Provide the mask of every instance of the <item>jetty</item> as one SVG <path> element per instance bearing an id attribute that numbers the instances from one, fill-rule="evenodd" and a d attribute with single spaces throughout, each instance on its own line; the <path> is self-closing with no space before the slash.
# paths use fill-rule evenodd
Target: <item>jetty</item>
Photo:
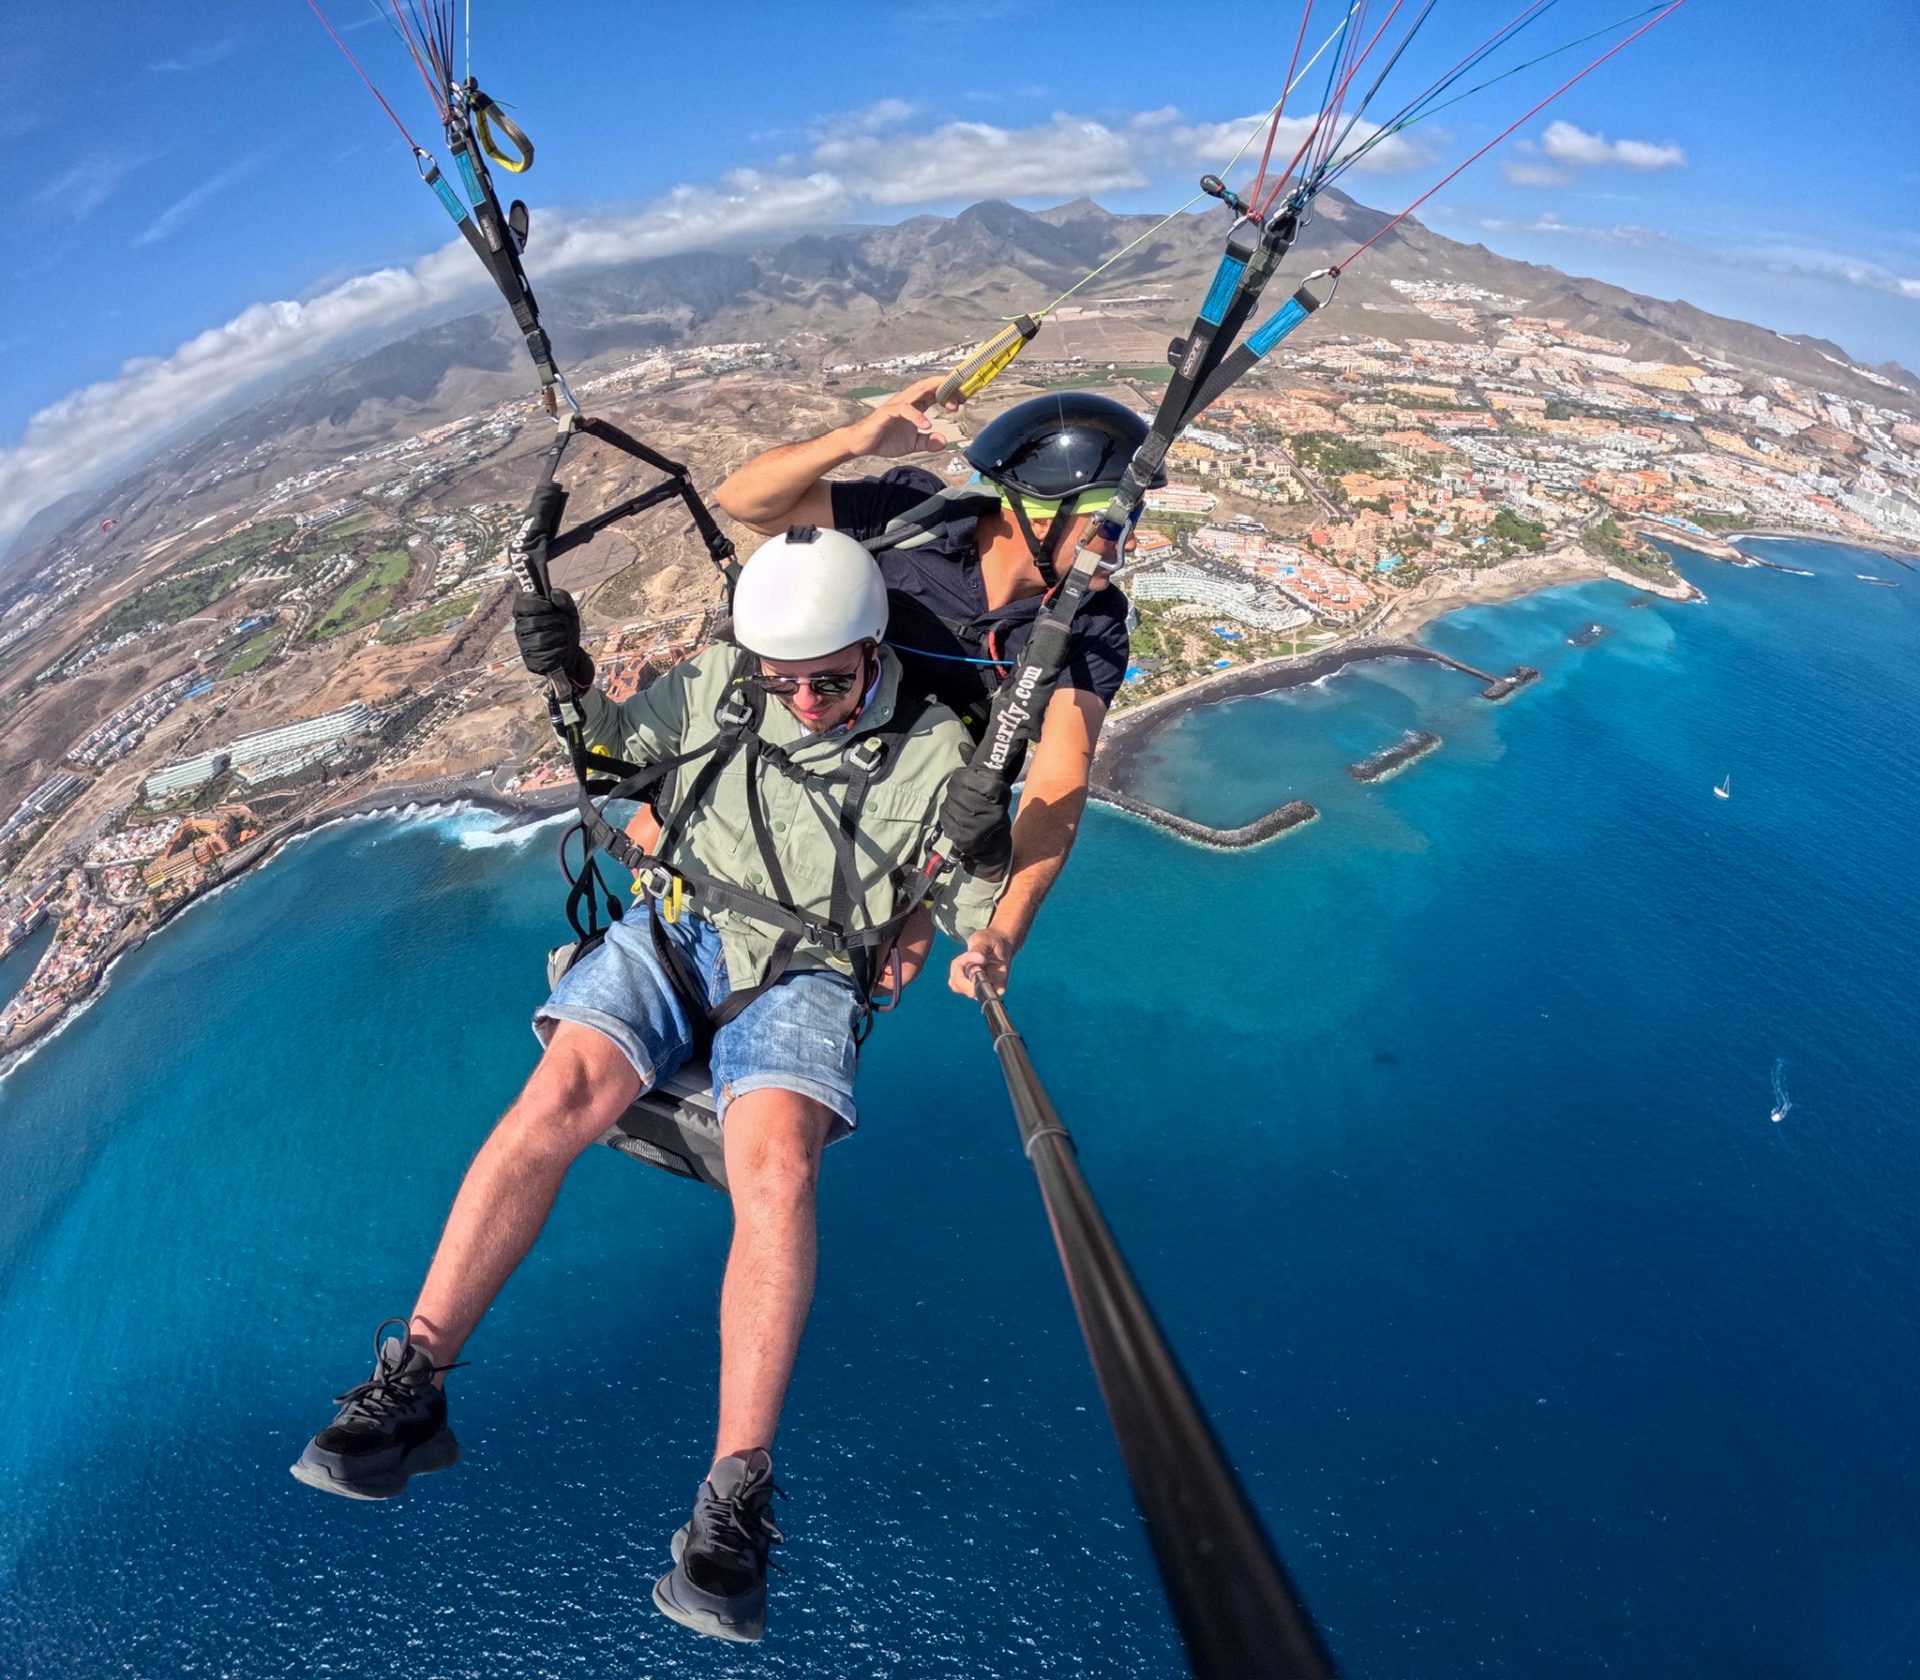
<path id="1" fill-rule="evenodd" d="M 1477 680 L 1482 699 L 1501 701 L 1540 676 L 1536 669 L 1522 665 L 1501 678 L 1419 642 L 1361 636 L 1328 648 L 1223 672 L 1119 714 L 1102 731 L 1095 768 L 1105 786 L 1116 789 L 1130 782 L 1154 735 L 1194 709 L 1228 700 L 1259 697 L 1320 681 L 1349 666 L 1377 660 L 1408 660 L 1441 665 Z"/>
<path id="2" fill-rule="evenodd" d="M 1540 674 L 1537 668 L 1521 665 L 1505 676 L 1496 676 L 1424 645 L 1416 645 L 1411 650 L 1411 656 L 1420 657 L 1458 671 L 1482 683 L 1481 698 L 1499 702 L 1538 678 Z M 1406 643 L 1392 648 L 1392 656 L 1410 656 Z"/>
<path id="3" fill-rule="evenodd" d="M 1395 774 L 1438 748 L 1442 743 L 1442 738 L 1430 732 L 1410 728 L 1395 742 L 1348 767 L 1348 773 L 1355 780 L 1364 784 L 1377 782 Z"/>
<path id="4" fill-rule="evenodd" d="M 1223 829 L 1204 824 L 1143 801 L 1110 786 L 1097 783 L 1090 788 L 1091 797 L 1189 841 L 1218 850 L 1237 850 L 1255 846 L 1314 820 L 1320 815 L 1316 807 L 1305 801 L 1291 801 L 1242 826 Z"/>
<path id="5" fill-rule="evenodd" d="M 1541 672 L 1532 666 L 1520 665 L 1509 676 L 1493 680 L 1482 692 L 1482 698 L 1492 702 L 1503 701 L 1522 688 L 1539 679 Z"/>

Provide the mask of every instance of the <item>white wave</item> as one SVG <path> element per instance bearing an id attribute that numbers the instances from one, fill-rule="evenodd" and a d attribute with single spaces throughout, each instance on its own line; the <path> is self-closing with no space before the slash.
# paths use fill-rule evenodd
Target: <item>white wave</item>
<path id="1" fill-rule="evenodd" d="M 457 832 L 458 842 L 463 849 L 476 850 L 524 847 L 547 831 L 576 820 L 577 812 L 570 807 L 533 820 L 514 818 L 502 819 L 492 813 L 493 827 L 462 827 Z"/>
<path id="2" fill-rule="evenodd" d="M 426 827 L 471 851 L 524 846 L 543 831 L 575 818 L 571 807 L 536 816 L 505 813 L 494 807 L 462 799 L 410 803 L 348 814 L 320 827 L 346 822 L 378 821 Z"/>

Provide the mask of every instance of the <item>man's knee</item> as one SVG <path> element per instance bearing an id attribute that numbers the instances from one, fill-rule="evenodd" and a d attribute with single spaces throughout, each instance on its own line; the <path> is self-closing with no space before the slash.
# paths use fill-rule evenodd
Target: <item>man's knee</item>
<path id="1" fill-rule="evenodd" d="M 562 1156 L 569 1160 L 605 1133 L 637 1096 L 641 1082 L 622 1051 L 598 1031 L 564 1020 L 557 1025 L 543 1055 L 518 1098 L 496 1128 L 496 1136 L 518 1152 L 533 1156 Z"/>
<path id="2" fill-rule="evenodd" d="M 822 1150 L 834 1117 L 830 1110 L 815 1100 L 790 1091 L 768 1089 L 743 1094 L 728 1105 L 724 1129 L 727 1172 L 736 1212 L 788 1208 L 812 1202 Z"/>

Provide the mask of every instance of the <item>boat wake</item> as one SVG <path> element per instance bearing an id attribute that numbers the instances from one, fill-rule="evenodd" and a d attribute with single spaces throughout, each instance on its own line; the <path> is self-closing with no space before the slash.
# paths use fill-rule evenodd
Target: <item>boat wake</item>
<path id="1" fill-rule="evenodd" d="M 1776 1058 L 1773 1066 L 1772 1075 L 1773 1106 L 1770 1115 L 1771 1121 L 1778 1124 L 1792 1111 L 1793 1104 L 1784 1084 L 1784 1058 Z"/>

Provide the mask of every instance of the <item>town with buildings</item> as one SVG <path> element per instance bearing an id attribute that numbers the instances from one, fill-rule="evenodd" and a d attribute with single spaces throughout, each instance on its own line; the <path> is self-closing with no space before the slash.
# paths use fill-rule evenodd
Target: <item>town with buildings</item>
<path id="1" fill-rule="evenodd" d="M 137 556 L 132 582 L 49 658 L 29 651 L 116 575 L 102 555 L 66 551 L 0 602 L 0 724 L 45 692 L 100 679 L 163 647 L 146 682 L 76 728 L 53 768 L 0 810 L 0 957 L 53 928 L 33 972 L 0 1012 L 0 1056 L 42 1031 L 159 920 L 320 816 L 392 788 L 428 785 L 526 801 L 559 795 L 570 776 L 501 640 L 514 575 L 509 550 L 524 498 L 512 473 L 532 460 L 534 413 L 517 400 L 347 454 L 233 497 L 236 482 L 259 484 L 274 455 L 262 444 L 203 476 Z M 1466 284 L 1395 280 L 1402 306 L 1449 328 L 1449 337 L 1306 337 L 1278 367 L 1220 400 L 1171 450 L 1168 483 L 1151 494 L 1123 582 L 1135 609 L 1134 656 L 1118 705 L 1135 705 L 1221 672 L 1379 632 L 1411 602 L 1450 597 L 1523 559 L 1555 560 L 1558 577 L 1610 575 L 1658 589 L 1679 584 L 1655 537 L 1737 560 L 1724 534 L 1773 528 L 1920 553 L 1920 434 L 1911 397 L 1866 368 L 1850 372 L 1889 391 L 1884 405 L 1708 360 L 1641 361 L 1625 343 L 1527 313 L 1518 300 Z M 774 410 L 808 395 L 844 410 L 952 363 L 966 345 L 860 361 L 820 359 L 810 387 L 772 343 L 739 342 L 648 352 L 580 384 L 579 395 L 611 408 L 687 385 L 750 391 Z M 718 621 L 711 593 L 607 623 L 609 596 L 589 597 L 589 638 L 608 692 L 622 699 L 707 640 Z M 1166 375 L 1148 367 L 1034 352 L 992 393 L 994 406 L 1047 388 L 1096 387 L 1149 409 Z M 412 662 L 378 694 L 358 692 L 359 660 Z M 304 670 L 325 668 L 331 682 L 281 687 Z"/>

